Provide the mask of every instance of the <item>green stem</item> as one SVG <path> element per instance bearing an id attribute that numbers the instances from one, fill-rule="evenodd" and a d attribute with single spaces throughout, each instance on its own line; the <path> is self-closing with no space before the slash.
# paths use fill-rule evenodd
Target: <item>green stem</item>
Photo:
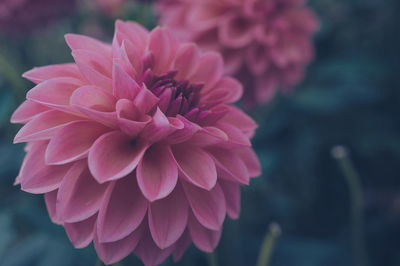
<path id="1" fill-rule="evenodd" d="M 209 253 L 208 256 L 208 262 L 209 266 L 216 266 L 220 265 L 218 263 L 218 258 L 216 252 L 216 251 L 212 253 Z"/>
<path id="2" fill-rule="evenodd" d="M 278 239 L 281 234 L 281 229 L 279 225 L 275 223 L 271 223 L 268 230 L 263 242 L 259 256 L 257 264 L 257 266 L 268 266 L 276 243 Z"/>
<path id="3" fill-rule="evenodd" d="M 363 211 L 364 207 L 363 200 L 363 195 L 361 181 L 360 177 L 355 168 L 349 156 L 348 152 L 346 148 L 342 146 L 338 146 L 333 148 L 332 152 L 332 156 L 336 159 L 340 168 L 345 176 L 349 191 L 350 195 L 351 205 L 350 212 L 350 216 L 353 252 L 353 261 L 355 266 L 367 266 L 368 264 L 367 254 L 365 245 L 364 226 L 364 218 Z"/>

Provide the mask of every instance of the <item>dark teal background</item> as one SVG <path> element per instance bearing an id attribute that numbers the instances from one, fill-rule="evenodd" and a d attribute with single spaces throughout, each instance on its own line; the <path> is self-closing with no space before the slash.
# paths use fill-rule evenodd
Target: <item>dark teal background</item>
<path id="1" fill-rule="evenodd" d="M 399 0 L 314 0 L 310 4 L 321 20 L 321 29 L 315 38 L 317 57 L 308 70 L 307 77 L 290 97 L 278 95 L 270 105 L 250 111 L 260 126 L 253 143 L 263 165 L 263 176 L 254 180 L 250 187 L 243 188 L 242 213 L 238 221 L 226 221 L 224 233 L 217 252 L 221 266 L 251 266 L 255 264 L 263 238 L 271 222 L 279 222 L 283 233 L 277 244 L 270 266 L 363 266 L 352 264 L 349 189 L 336 161 L 331 157 L 331 148 L 338 144 L 346 146 L 361 178 L 364 196 L 365 230 L 368 266 L 400 266 L 400 9 Z M 62 228 L 51 223 L 47 215 L 42 197 L 22 192 L 13 184 L 23 157 L 23 145 L 12 145 L 12 140 L 19 126 L 9 124 L 9 117 L 32 85 L 20 78 L 20 74 L 34 66 L 72 61 L 62 36 L 68 32 L 82 33 L 110 40 L 113 29 L 112 19 L 81 9 L 76 15 L 45 28 L 23 36 L 0 34 L 0 55 L 3 60 L 0 64 L 0 266 L 50 266 L 95 265 L 96 257 L 92 247 L 81 250 L 73 249 Z M 138 20 L 150 27 L 155 24 L 148 7 L 138 9 L 127 9 L 123 17 Z M 178 265 L 207 265 L 206 256 L 192 247 Z M 130 257 L 123 262 L 124 266 L 141 265 L 135 258 Z M 98 23 L 106 31 L 98 32 Z M 169 260 L 163 265 L 174 265 Z"/>

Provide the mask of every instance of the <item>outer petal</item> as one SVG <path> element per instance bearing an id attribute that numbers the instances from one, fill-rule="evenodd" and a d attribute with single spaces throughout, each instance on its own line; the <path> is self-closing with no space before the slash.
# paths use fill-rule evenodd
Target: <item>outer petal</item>
<path id="1" fill-rule="evenodd" d="M 207 228 L 211 230 L 220 230 L 224 221 L 226 212 L 226 204 L 223 192 L 221 188 L 218 183 L 215 186 L 211 191 L 207 191 L 186 183 L 184 183 L 184 190 L 192 210 L 195 216 L 200 223 Z"/>
<path id="2" fill-rule="evenodd" d="M 207 102 L 207 104 L 218 103 L 232 103 L 238 101 L 242 96 L 243 92 L 243 88 L 242 84 L 237 81 L 238 80 L 231 78 L 227 77 L 222 79 L 216 84 L 214 89 L 209 92 L 205 97 Z"/>
<path id="3" fill-rule="evenodd" d="M 28 122 L 37 115 L 49 110 L 49 108 L 45 106 L 32 101 L 27 100 L 21 104 L 13 114 L 11 118 L 11 123 L 20 123 L 24 124 Z"/>
<path id="4" fill-rule="evenodd" d="M 96 141 L 89 151 L 88 163 L 91 172 L 97 181 L 101 183 L 121 178 L 131 173 L 135 169 L 142 158 L 147 148 L 147 144 L 139 143 L 134 141 L 128 136 L 118 131 L 115 131 L 105 134 Z"/>
<path id="5" fill-rule="evenodd" d="M 31 148 L 25 159 L 19 174 L 19 180 L 21 183 L 21 188 L 25 191 L 31 193 L 40 194 L 49 192 L 54 190 L 58 188 L 62 180 L 68 171 L 71 165 L 53 166 L 49 166 L 45 164 L 44 159 L 45 151 L 47 146 L 47 142 L 36 142 Z"/>
<path id="6" fill-rule="evenodd" d="M 58 220 L 56 209 L 56 203 L 58 190 L 53 190 L 53 191 L 46 193 L 45 193 L 44 197 L 47 210 L 50 218 L 53 223 L 60 225 L 62 225 L 62 221 Z"/>
<path id="7" fill-rule="evenodd" d="M 188 217 L 188 204 L 186 200 L 185 195 L 180 186 L 177 186 L 173 192 L 166 198 L 151 203 L 149 211 L 149 225 L 152 237 L 157 246 L 162 249 L 169 247 L 179 239 L 185 230 Z"/>
<path id="8" fill-rule="evenodd" d="M 186 80 L 194 74 L 197 69 L 199 59 L 200 55 L 199 51 L 196 45 L 191 43 L 189 44 L 185 44 L 181 46 L 178 50 L 174 63 L 173 69 L 178 71 L 178 72 L 175 78 L 178 80 Z"/>
<path id="9" fill-rule="evenodd" d="M 169 146 L 165 145 L 154 145 L 147 150 L 141 162 L 139 163 L 137 171 L 137 178 L 140 189 L 148 200 L 153 201 L 164 198 L 170 194 L 177 184 L 178 176 L 178 171 L 177 166 Z"/>
<path id="10" fill-rule="evenodd" d="M 113 92 L 114 96 L 118 99 L 128 99 L 133 100 L 140 90 L 141 89 L 134 79 L 133 79 L 118 65 L 114 63 L 113 68 Z"/>
<path id="11" fill-rule="evenodd" d="M 261 175 L 261 166 L 258 158 L 256 153 L 255 153 L 253 149 L 249 148 L 242 148 L 244 149 L 240 149 L 237 151 L 239 155 L 245 164 L 248 170 L 250 177 L 257 177 Z"/>
<path id="12" fill-rule="evenodd" d="M 80 222 L 74 223 L 65 223 L 64 226 L 66 232 L 69 238 L 73 244 L 75 248 L 83 248 L 89 245 L 90 243 L 93 239 L 95 224 L 97 218 L 97 214 L 93 216 Z"/>
<path id="13" fill-rule="evenodd" d="M 230 106 L 228 107 L 229 111 L 226 114 L 221 120 L 222 122 L 230 124 L 238 128 L 248 137 L 252 137 L 256 128 L 258 127 L 255 121 L 252 119 L 246 114 L 238 108 L 234 106 Z"/>
<path id="14" fill-rule="evenodd" d="M 69 47 L 73 50 L 84 50 L 93 51 L 97 53 L 98 54 L 109 56 L 111 57 L 111 45 L 104 43 L 93 38 L 82 35 L 76 34 L 65 34 L 65 39 Z"/>
<path id="15" fill-rule="evenodd" d="M 149 46 L 149 50 L 157 60 L 154 67 L 153 71 L 157 74 L 166 73 L 171 67 L 172 62 L 175 57 L 177 48 L 177 43 L 175 39 L 169 31 L 163 28 L 159 27 L 155 29 L 150 33 Z"/>
<path id="16" fill-rule="evenodd" d="M 58 215 L 60 220 L 69 223 L 73 223 L 85 220 L 95 214 L 99 210 L 107 185 L 101 185 L 97 183 L 88 170 L 86 161 L 82 160 L 74 164 L 68 172 L 61 183 L 57 197 L 57 204 L 56 206 Z"/>
<path id="17" fill-rule="evenodd" d="M 215 164 L 209 154 L 202 149 L 195 146 L 190 146 L 181 144 L 183 145 L 177 145 L 173 147 L 173 154 L 177 162 L 179 168 L 182 173 L 190 182 L 199 187 L 207 190 L 211 190 L 215 186 L 217 179 L 217 174 Z"/>
<path id="18" fill-rule="evenodd" d="M 240 185 L 236 183 L 228 181 L 222 180 L 220 180 L 219 183 L 224 193 L 224 194 L 226 201 L 227 212 L 230 218 L 235 219 L 239 218 L 240 210 Z"/>
<path id="19" fill-rule="evenodd" d="M 207 52 L 202 55 L 199 60 L 198 68 L 195 74 L 190 78 L 191 82 L 196 83 L 201 83 L 205 85 L 202 91 L 203 94 L 210 89 L 212 89 L 222 77 L 224 69 L 223 59 L 218 53 L 212 52 Z"/>
<path id="20" fill-rule="evenodd" d="M 102 243 L 107 242 L 112 242 L 120 240 L 126 237 L 139 227 L 146 214 L 148 206 L 148 203 L 141 193 L 139 189 L 134 175 L 130 175 L 120 180 L 114 182 L 109 187 L 106 192 L 102 207 L 99 212 L 97 227 L 97 231 L 98 241 Z"/>
<path id="21" fill-rule="evenodd" d="M 100 243 L 95 235 L 94 245 L 98 255 L 104 263 L 108 264 L 112 264 L 117 262 L 121 260 L 127 256 L 135 249 L 143 234 L 145 226 L 142 225 L 136 230 L 126 237 L 118 241 L 109 243 Z"/>
<path id="22" fill-rule="evenodd" d="M 186 229 L 186 230 L 182 235 L 180 239 L 176 242 L 175 249 L 173 253 L 173 258 L 174 262 L 176 262 L 180 260 L 184 254 L 184 253 L 190 245 L 192 242 L 188 229 Z"/>
<path id="23" fill-rule="evenodd" d="M 60 129 L 51 139 L 47 148 L 46 155 L 45 154 L 47 164 L 63 164 L 78 160 L 87 157 L 90 148 L 96 139 L 108 131 L 110 131 L 110 129 L 96 122 L 90 121 L 76 121 L 78 122 L 73 122 Z"/>
<path id="24" fill-rule="evenodd" d="M 37 84 L 50 79 L 62 77 L 70 77 L 78 79 L 83 80 L 83 77 L 79 71 L 78 67 L 73 63 L 67 63 L 69 64 L 64 64 L 52 65 L 40 67 L 36 67 L 29 71 L 23 74 L 23 77 Z"/>
<path id="25" fill-rule="evenodd" d="M 189 222 L 188 226 L 191 237 L 195 245 L 201 250 L 205 252 L 212 252 L 216 247 L 220 239 L 221 235 L 221 230 L 216 231 L 210 230 L 202 226 L 196 219 L 193 215 L 189 215 Z"/>

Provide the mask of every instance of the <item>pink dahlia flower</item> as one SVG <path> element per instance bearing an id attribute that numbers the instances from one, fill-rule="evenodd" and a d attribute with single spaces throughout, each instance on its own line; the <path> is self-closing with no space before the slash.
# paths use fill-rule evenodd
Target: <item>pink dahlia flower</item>
<path id="1" fill-rule="evenodd" d="M 52 21 L 56 20 L 69 14 L 76 8 L 76 0 L 63 0 L 59 1 L 49 0 L 0 0 L 0 32 L 2 31 L 14 33 L 17 32 L 24 32 L 36 29 L 38 27 L 44 26 Z"/>
<path id="2" fill-rule="evenodd" d="M 304 5 L 306 0 L 170 0 L 159 0 L 156 9 L 160 17 L 161 24 L 167 25 L 179 33 L 182 39 L 197 42 L 203 49 L 219 51 L 224 57 L 228 73 L 236 75 L 246 86 L 244 99 L 247 104 L 263 103 L 271 99 L 279 88 L 284 92 L 290 92 L 293 86 L 302 79 L 305 67 L 313 59 L 313 48 L 311 37 L 318 27 L 317 20 L 312 11 Z"/>
<path id="3" fill-rule="evenodd" d="M 15 137 L 15 143 L 28 142 L 26 149 L 27 154 L 16 182 L 24 191 L 40 194 L 44 193 L 48 211 L 53 222 L 63 225 L 72 243 L 78 248 L 86 247 L 92 240 L 100 258 L 107 264 L 118 262 L 133 251 L 147 265 L 157 265 L 171 254 L 178 260 L 192 241 L 202 251 L 211 252 L 218 243 L 226 214 L 232 218 L 238 218 L 240 205 L 240 185 L 249 183 L 249 179 L 260 174 L 259 163 L 249 141 L 256 127 L 255 122 L 232 104 L 242 96 L 242 86 L 237 80 L 223 75 L 224 67 L 222 57 L 214 52 L 201 53 L 195 44 L 178 42 L 167 29 L 159 28 L 149 32 L 138 24 L 118 21 L 112 46 L 81 35 L 67 35 L 66 39 L 76 63 L 40 67 L 25 73 L 24 77 L 38 85 L 27 93 L 27 99 L 12 116 L 12 122 L 25 124 Z"/>

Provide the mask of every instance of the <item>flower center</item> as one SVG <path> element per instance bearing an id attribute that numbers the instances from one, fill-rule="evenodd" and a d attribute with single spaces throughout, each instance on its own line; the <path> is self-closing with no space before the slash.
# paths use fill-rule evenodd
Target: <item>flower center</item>
<path id="1" fill-rule="evenodd" d="M 152 93 L 160 99 L 158 106 L 165 115 L 170 117 L 174 117 L 178 114 L 189 118 L 195 113 L 201 112 L 201 109 L 199 105 L 200 101 L 200 91 L 204 85 L 200 84 L 191 84 L 187 81 L 175 81 L 176 71 L 170 71 L 163 75 L 158 76 L 153 74 L 151 70 L 147 70 L 144 74 L 143 82 Z"/>

